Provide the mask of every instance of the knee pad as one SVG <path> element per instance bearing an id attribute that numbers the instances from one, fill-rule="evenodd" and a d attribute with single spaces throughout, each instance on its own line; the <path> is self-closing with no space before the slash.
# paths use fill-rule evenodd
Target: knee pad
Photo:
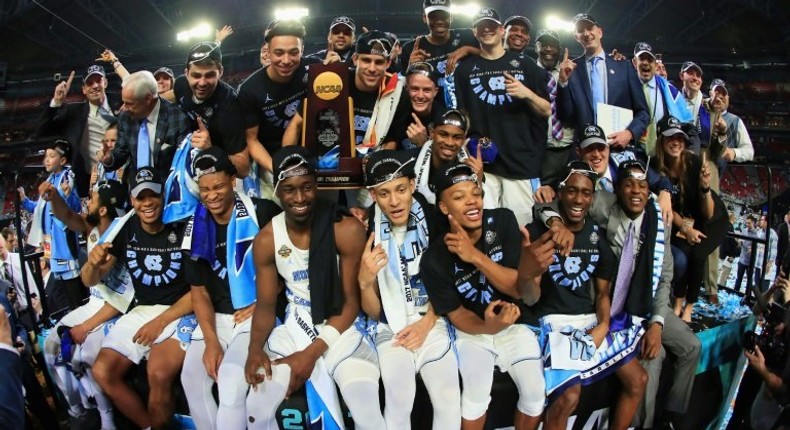
<path id="1" fill-rule="evenodd" d="M 335 370 L 332 376 L 342 392 L 348 385 L 355 383 L 368 383 L 376 386 L 376 391 L 378 391 L 378 383 L 380 375 L 379 370 L 373 363 L 361 359 L 349 358 L 340 363 Z"/>
<path id="2" fill-rule="evenodd" d="M 517 408 L 520 412 L 533 417 L 541 415 L 545 407 L 546 400 L 545 389 L 545 381 L 543 375 L 543 368 L 541 360 L 530 360 L 523 361 L 512 366 L 509 372 L 518 389 L 519 397 L 517 404 Z"/>
<path id="3" fill-rule="evenodd" d="M 219 403 L 223 405 L 234 406 L 239 406 L 244 403 L 249 386 L 245 380 L 244 369 L 234 364 L 227 364 L 223 362 L 220 366 L 219 370 L 217 383 L 219 399 Z M 264 380 L 264 384 L 270 382 Z"/>

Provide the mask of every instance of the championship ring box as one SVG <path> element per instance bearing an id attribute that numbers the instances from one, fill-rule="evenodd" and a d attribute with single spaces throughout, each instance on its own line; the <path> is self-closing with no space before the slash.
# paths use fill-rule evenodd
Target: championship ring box
<path id="1" fill-rule="evenodd" d="M 303 106 L 304 125 L 302 129 L 302 144 L 317 157 L 317 183 L 319 188 L 334 189 L 362 188 L 363 183 L 362 162 L 357 156 L 354 140 L 353 115 L 353 101 L 349 95 L 348 80 L 348 66 L 342 62 L 327 65 L 317 64 L 311 65 L 308 72 L 307 93 Z"/>

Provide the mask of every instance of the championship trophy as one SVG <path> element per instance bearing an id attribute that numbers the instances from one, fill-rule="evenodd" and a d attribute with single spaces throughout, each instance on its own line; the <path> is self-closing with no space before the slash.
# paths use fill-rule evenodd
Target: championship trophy
<path id="1" fill-rule="evenodd" d="M 302 144 L 318 158 L 317 173 L 317 184 L 320 189 L 338 189 L 361 188 L 363 184 L 362 164 L 356 153 L 353 122 L 353 101 L 349 94 L 348 81 L 348 66 L 343 63 L 335 63 L 330 65 L 315 64 L 311 65 L 308 72 L 307 92 L 303 108 L 302 116 L 304 120 L 302 131 Z"/>

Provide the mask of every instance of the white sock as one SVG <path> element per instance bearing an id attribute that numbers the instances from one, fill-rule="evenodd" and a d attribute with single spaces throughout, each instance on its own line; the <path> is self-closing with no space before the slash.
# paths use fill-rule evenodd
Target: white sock
<path id="1" fill-rule="evenodd" d="M 113 413 L 112 409 L 108 410 L 99 410 L 100 417 L 101 421 L 101 430 L 115 430 L 116 428 L 114 424 Z"/>

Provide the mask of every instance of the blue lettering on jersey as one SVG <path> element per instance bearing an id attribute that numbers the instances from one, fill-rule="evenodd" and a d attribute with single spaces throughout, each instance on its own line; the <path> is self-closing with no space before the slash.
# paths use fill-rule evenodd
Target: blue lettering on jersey
<path id="1" fill-rule="evenodd" d="M 306 280 L 308 279 L 308 270 L 297 270 L 292 272 L 292 276 L 294 281 L 296 282 Z"/>

